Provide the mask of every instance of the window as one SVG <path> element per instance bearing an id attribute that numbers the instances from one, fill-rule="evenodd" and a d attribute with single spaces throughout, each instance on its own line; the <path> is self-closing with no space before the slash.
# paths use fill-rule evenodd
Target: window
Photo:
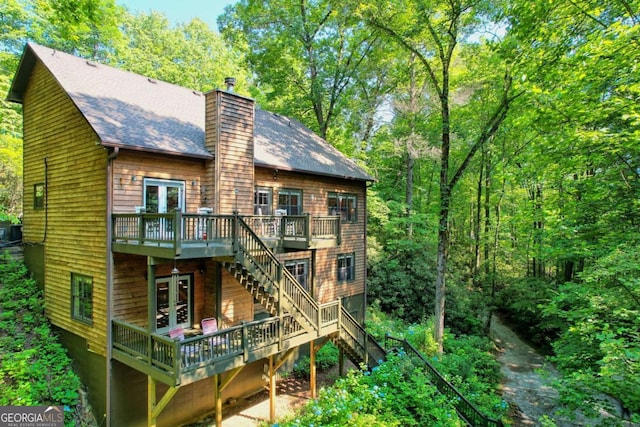
<path id="1" fill-rule="evenodd" d="M 271 215 L 272 197 L 272 189 L 265 187 L 256 187 L 254 194 L 254 215 Z"/>
<path id="2" fill-rule="evenodd" d="M 91 277 L 75 273 L 71 273 L 71 294 L 72 298 L 71 305 L 71 314 L 74 319 L 90 324 L 92 323 L 93 309 L 93 281 Z"/>
<path id="3" fill-rule="evenodd" d="M 355 253 L 351 253 L 349 254 L 342 254 L 338 255 L 338 281 L 353 281 L 355 278 Z"/>
<path id="4" fill-rule="evenodd" d="M 36 183 L 38 184 L 34 184 L 34 209 L 42 209 L 44 208 L 45 200 L 45 188 L 44 183 Z"/>
<path id="5" fill-rule="evenodd" d="M 357 196 L 353 194 L 339 193 L 328 193 L 328 211 L 329 215 L 340 215 L 343 222 L 357 222 Z"/>
<path id="6" fill-rule="evenodd" d="M 301 259 L 299 260 L 285 261 L 285 267 L 297 280 L 306 290 L 309 290 L 308 281 L 308 259 Z"/>
<path id="7" fill-rule="evenodd" d="M 302 191 L 293 189 L 281 189 L 278 195 L 278 209 L 282 209 L 287 211 L 287 215 L 302 215 Z"/>

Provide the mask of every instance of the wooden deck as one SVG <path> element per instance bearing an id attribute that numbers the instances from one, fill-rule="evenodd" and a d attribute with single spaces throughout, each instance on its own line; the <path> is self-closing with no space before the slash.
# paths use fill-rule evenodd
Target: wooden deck
<path id="1" fill-rule="evenodd" d="M 112 214 L 112 251 L 165 258 L 206 258 L 232 255 L 237 238 L 237 215 L 184 214 L 177 211 L 172 213 L 162 214 L 133 213 L 119 214 Z M 263 241 L 267 245 L 276 252 L 287 249 L 295 249 L 302 250 L 335 247 L 340 244 L 341 228 L 339 216 L 327 216 L 313 217 L 309 215 L 299 216 L 243 216 L 242 218 Z"/>
<path id="2" fill-rule="evenodd" d="M 327 336 L 338 332 L 338 318 L 328 314 L 337 310 L 328 310 L 322 325 L 320 334 L 309 333 L 291 316 L 273 317 L 258 321 L 249 322 L 207 335 L 197 334 L 179 341 L 170 339 L 167 335 L 151 333 L 140 327 L 116 320 L 112 324 L 114 358 L 171 386 L 188 384 L 273 355 L 301 345 L 321 336 Z"/>
<path id="3" fill-rule="evenodd" d="M 322 304 L 315 300 L 275 256 L 266 241 L 270 233 L 260 230 L 264 217 L 259 217 L 261 223 L 255 224 L 255 217 L 184 215 L 177 213 L 173 216 L 153 214 L 127 214 L 114 216 L 114 239 L 121 239 L 120 244 L 169 250 L 186 249 L 197 237 L 201 237 L 201 244 L 220 248 L 225 247 L 230 251 L 223 264 L 256 299 L 270 298 L 276 303 L 271 305 L 273 317 L 259 321 L 248 322 L 207 335 L 197 335 L 177 341 L 118 320 L 112 322 L 112 357 L 170 386 L 179 386 L 203 379 L 294 348 L 311 341 L 322 338 L 333 340 L 355 364 L 364 363 L 372 367 L 384 358 L 384 351 L 342 305 L 341 299 Z M 307 227 L 305 232 L 313 234 L 313 222 L 309 216 L 304 216 L 308 220 L 299 222 Z M 293 235 L 296 231 L 272 232 L 277 236 Z M 281 227 L 289 227 L 287 221 L 279 218 Z M 259 234 L 268 235 L 265 240 Z"/>

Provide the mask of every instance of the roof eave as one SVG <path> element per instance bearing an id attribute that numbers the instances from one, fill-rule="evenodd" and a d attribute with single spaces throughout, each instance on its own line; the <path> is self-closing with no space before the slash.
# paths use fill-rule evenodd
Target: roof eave
<path id="1" fill-rule="evenodd" d="M 15 74 L 10 87 L 6 100 L 12 102 L 22 104 L 27 85 L 31 74 L 31 72 L 35 65 L 37 57 L 31 48 L 29 43 L 25 47 Z"/>
<path id="2" fill-rule="evenodd" d="M 102 146 L 116 148 L 133 151 L 176 156 L 185 157 L 204 160 L 210 160 L 215 157 L 211 154 L 204 154 L 188 153 L 177 151 L 161 150 L 157 150 L 143 147 L 135 146 L 124 144 L 118 142 L 114 142 L 106 140 L 102 140 L 100 143 Z"/>
<path id="3" fill-rule="evenodd" d="M 333 174 L 325 172 L 320 172 L 307 170 L 297 169 L 280 165 L 275 165 L 262 162 L 254 160 L 254 165 L 258 167 L 271 168 L 277 169 L 279 171 L 295 172 L 299 173 L 303 173 L 311 175 L 329 177 L 349 180 L 369 182 L 375 182 L 374 178 L 370 176 L 364 177 L 347 176 L 345 175 Z"/>

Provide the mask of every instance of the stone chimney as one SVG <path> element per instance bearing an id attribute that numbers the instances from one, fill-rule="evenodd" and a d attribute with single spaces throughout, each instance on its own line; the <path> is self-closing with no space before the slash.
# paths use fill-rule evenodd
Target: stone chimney
<path id="1" fill-rule="evenodd" d="M 255 100 L 234 93 L 235 79 L 229 77 L 224 80 L 228 90 L 215 89 L 205 94 L 205 143 L 208 150 L 215 155 L 213 170 L 214 192 L 213 196 L 214 204 L 214 212 L 218 214 L 230 214 L 236 211 L 243 215 L 253 215 L 254 191 L 254 134 Z"/>

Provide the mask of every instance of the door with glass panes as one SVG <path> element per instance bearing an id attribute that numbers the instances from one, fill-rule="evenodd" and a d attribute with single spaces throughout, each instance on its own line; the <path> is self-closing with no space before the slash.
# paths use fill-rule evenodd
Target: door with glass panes
<path id="1" fill-rule="evenodd" d="M 178 326 L 186 328 L 190 327 L 192 323 L 191 305 L 192 291 L 192 280 L 190 275 L 179 275 L 175 277 L 169 276 L 156 279 L 156 331 L 159 333 L 166 333 L 171 329 Z"/>
<path id="2" fill-rule="evenodd" d="M 177 209 L 184 211 L 184 182 L 180 181 L 145 178 L 144 183 L 144 197 L 145 203 L 144 207 L 146 213 L 169 213 L 173 212 Z M 146 224 L 146 237 L 149 239 L 165 240 L 173 238 L 173 220 L 166 218 L 160 218 L 158 219 L 149 219 Z"/>
<path id="3" fill-rule="evenodd" d="M 154 179 L 146 178 L 144 181 L 145 203 L 145 211 L 148 213 L 164 213 L 171 212 L 177 209 L 183 210 L 184 202 L 184 181 Z"/>

